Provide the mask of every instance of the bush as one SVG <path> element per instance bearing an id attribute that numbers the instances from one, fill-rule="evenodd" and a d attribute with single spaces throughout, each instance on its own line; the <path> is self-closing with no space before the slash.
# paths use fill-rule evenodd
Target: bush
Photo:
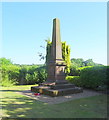
<path id="1" fill-rule="evenodd" d="M 77 86 L 83 87 L 85 88 L 89 88 L 97 90 L 106 90 L 108 86 L 109 89 L 109 66 L 88 66 L 86 67 L 82 67 L 78 69 L 80 72 L 80 76 L 67 76 L 66 79 L 67 80 L 72 83 L 76 85 Z"/>
<path id="2" fill-rule="evenodd" d="M 108 82 L 107 77 L 107 69 L 109 66 L 108 67 L 106 66 L 96 66 L 92 67 L 88 66 L 90 67 L 86 67 L 83 69 L 81 69 L 80 75 L 80 79 L 83 87 L 96 89 L 97 87 L 102 86 L 106 86 Z"/>
<path id="3" fill-rule="evenodd" d="M 0 85 L 6 87 L 12 86 L 18 83 L 14 80 L 9 80 L 9 79 L 8 75 L 6 75 L 1 79 L 0 80 Z"/>
<path id="4" fill-rule="evenodd" d="M 3 64 L 1 68 L 1 85 L 4 86 L 9 86 L 14 85 L 18 83 L 19 75 L 19 70 L 20 68 L 16 66 L 11 64 L 7 65 L 5 65 Z"/>
<path id="5" fill-rule="evenodd" d="M 70 68 L 70 73 L 67 75 L 72 76 L 79 76 L 80 75 L 80 71 L 78 67 L 71 65 Z"/>
<path id="6" fill-rule="evenodd" d="M 26 66 L 21 66 L 21 69 L 19 71 L 19 83 L 20 85 L 27 84 L 26 80 L 26 76 L 28 69 Z"/>
<path id="7" fill-rule="evenodd" d="M 71 83 L 75 84 L 75 85 L 80 87 L 81 85 L 81 81 L 79 76 L 67 76 L 66 79 L 67 80 Z"/>
<path id="8" fill-rule="evenodd" d="M 47 76 L 46 71 L 46 70 L 45 66 L 37 66 L 34 65 L 30 66 L 22 66 L 20 72 L 20 74 L 19 79 L 20 77 L 19 81 L 20 79 L 19 83 L 22 84 L 32 84 L 41 83 L 45 81 Z"/>
<path id="9" fill-rule="evenodd" d="M 18 84 L 22 85 L 26 84 L 24 85 L 29 84 L 33 84 L 40 83 L 45 81 L 47 76 L 46 71 L 46 70 L 45 66 L 39 65 L 41 66 L 37 65 L 20 65 L 8 64 L 4 64 L 4 61 L 1 67 L 0 68 L 1 77 L 0 75 L 1 80 L 1 84 L 0 85 L 4 86 L 8 86 Z"/>
<path id="10" fill-rule="evenodd" d="M 26 76 L 26 84 L 36 84 L 38 80 L 38 73 L 37 72 L 33 72 L 32 74 L 27 73 Z"/>
<path id="11" fill-rule="evenodd" d="M 42 66 L 38 68 L 37 67 L 38 77 L 37 83 L 41 83 L 45 81 L 47 78 L 46 66 Z"/>

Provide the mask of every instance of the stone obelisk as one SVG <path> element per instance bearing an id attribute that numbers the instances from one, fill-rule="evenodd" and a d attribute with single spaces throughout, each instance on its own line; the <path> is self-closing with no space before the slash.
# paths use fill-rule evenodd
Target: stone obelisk
<path id="1" fill-rule="evenodd" d="M 49 82 L 47 83 L 52 82 L 50 83 L 55 82 L 56 84 L 66 82 L 68 81 L 65 81 L 65 65 L 66 67 L 65 63 L 62 58 L 62 45 L 61 41 L 60 28 L 60 23 L 58 18 L 54 18 L 56 19 L 53 19 L 53 27 L 52 40 L 51 53 L 50 57 L 50 61 L 48 63 L 48 68 L 47 72 L 48 70 L 48 75 L 46 83 L 47 82 Z"/>
<path id="2" fill-rule="evenodd" d="M 56 62 L 56 60 L 62 60 L 62 46 L 61 41 L 60 28 L 60 22 L 58 18 L 54 18 L 56 19 L 53 19 L 53 27 L 52 40 L 52 44 L 51 53 L 52 61 Z"/>
<path id="3" fill-rule="evenodd" d="M 39 93 L 43 94 L 55 97 L 56 96 L 61 96 L 69 94 L 78 93 L 83 91 L 83 89 L 67 82 L 65 79 L 65 69 L 66 65 L 62 58 L 62 46 L 60 32 L 60 26 L 59 19 L 55 18 L 54 20 L 53 18 L 53 27 L 52 40 L 52 44 L 51 49 L 50 58 L 47 64 L 47 72 L 48 74 L 46 82 L 45 82 L 40 85 L 35 87 L 31 87 L 31 91 L 34 92 L 41 92 Z"/>

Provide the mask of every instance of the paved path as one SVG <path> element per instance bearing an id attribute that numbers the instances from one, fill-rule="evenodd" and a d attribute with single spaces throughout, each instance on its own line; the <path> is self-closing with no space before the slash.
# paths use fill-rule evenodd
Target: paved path
<path id="1" fill-rule="evenodd" d="M 83 90 L 83 93 L 72 94 L 68 95 L 55 97 L 51 97 L 46 95 L 43 95 L 35 96 L 34 93 L 29 90 L 25 90 L 27 91 L 16 92 L 26 96 L 36 100 L 38 100 L 45 103 L 52 104 L 56 104 L 68 101 L 77 99 L 82 98 L 93 96 L 100 95 L 101 95 L 103 94 L 95 91 L 89 90 Z"/>

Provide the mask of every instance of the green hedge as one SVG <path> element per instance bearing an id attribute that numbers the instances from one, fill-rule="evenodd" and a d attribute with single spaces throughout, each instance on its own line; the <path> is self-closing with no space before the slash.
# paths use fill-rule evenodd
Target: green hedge
<path id="1" fill-rule="evenodd" d="M 89 88 L 93 88 L 94 89 L 100 86 L 105 86 L 109 84 L 107 84 L 108 82 L 108 78 L 107 80 L 108 73 L 108 69 L 106 68 L 109 68 L 109 65 L 108 67 L 106 66 L 95 66 L 93 67 L 87 67 L 81 70 L 80 75 L 80 79 L 83 87 Z"/>
<path id="2" fill-rule="evenodd" d="M 99 90 L 106 90 L 107 88 L 108 86 L 109 88 L 109 66 L 87 66 L 89 67 L 84 67 L 80 69 L 80 76 L 67 76 L 66 79 L 67 80 L 72 83 L 76 85 L 76 86 L 80 86 L 81 87 L 94 89 Z"/>
<path id="3" fill-rule="evenodd" d="M 8 65 L 2 65 L 0 71 L 1 71 L 0 74 L 1 72 L 0 76 L 1 80 L 0 78 L 0 85 L 3 86 L 10 86 L 15 85 L 19 84 L 17 85 L 31 84 L 35 84 L 44 82 L 46 79 L 47 75 L 46 71 L 45 66 L 31 65 L 15 65 L 12 64 Z"/>
<path id="4" fill-rule="evenodd" d="M 81 83 L 80 76 L 67 76 L 66 79 L 67 80 L 71 83 L 75 84 L 77 86 L 81 86 L 82 84 Z"/>

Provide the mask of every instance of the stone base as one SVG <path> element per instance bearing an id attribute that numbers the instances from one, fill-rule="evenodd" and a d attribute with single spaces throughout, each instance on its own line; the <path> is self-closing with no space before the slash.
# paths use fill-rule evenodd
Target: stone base
<path id="1" fill-rule="evenodd" d="M 34 92 L 38 92 L 42 94 L 47 95 L 54 97 L 59 96 L 64 96 L 65 95 L 78 93 L 83 92 L 83 89 L 79 87 L 74 87 L 76 86 L 70 84 L 68 85 L 65 85 L 65 87 L 64 87 L 61 85 L 61 89 L 57 87 L 60 87 L 60 86 L 56 86 L 52 88 L 53 87 L 47 86 L 41 86 L 31 87 L 31 91 Z M 67 86 L 68 86 L 68 88 L 66 87 Z"/>

